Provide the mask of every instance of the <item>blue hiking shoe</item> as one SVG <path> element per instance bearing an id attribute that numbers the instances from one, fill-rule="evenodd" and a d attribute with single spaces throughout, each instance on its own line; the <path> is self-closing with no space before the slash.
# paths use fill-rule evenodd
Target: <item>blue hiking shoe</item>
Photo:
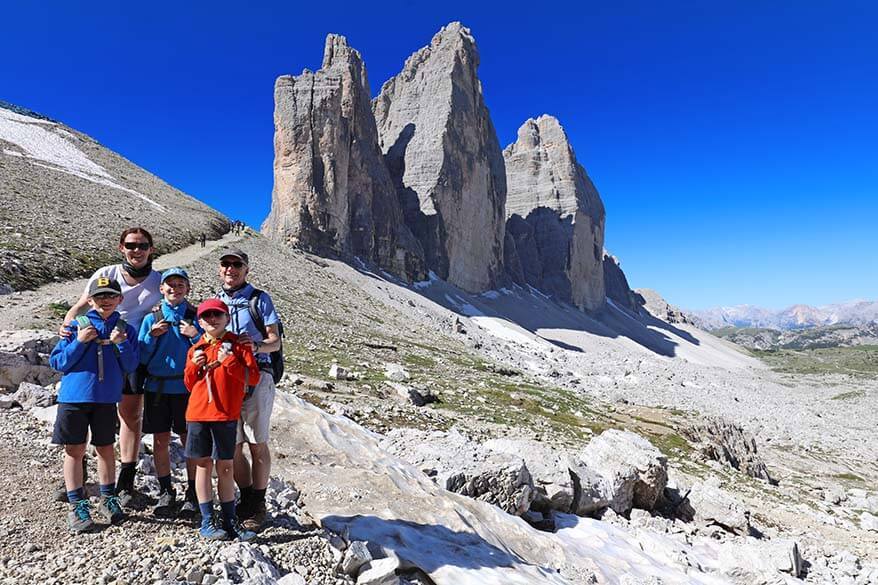
<path id="1" fill-rule="evenodd" d="M 91 505 L 88 499 L 82 499 L 75 503 L 72 510 L 68 515 L 68 526 L 71 532 L 75 534 L 81 534 L 89 531 L 94 527 L 94 523 L 91 517 Z"/>
<path id="2" fill-rule="evenodd" d="M 229 538 L 229 534 L 217 524 L 216 519 L 212 517 L 205 523 L 203 523 L 199 530 L 199 535 L 203 538 L 210 540 L 225 540 Z"/>

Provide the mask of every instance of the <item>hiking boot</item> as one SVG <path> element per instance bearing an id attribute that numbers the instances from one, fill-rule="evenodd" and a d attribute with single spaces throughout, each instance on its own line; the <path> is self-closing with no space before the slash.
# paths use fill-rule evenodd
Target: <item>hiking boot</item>
<path id="1" fill-rule="evenodd" d="M 200 509 L 198 505 L 197 497 L 194 489 L 187 488 L 186 493 L 184 497 L 184 501 L 178 514 L 179 517 L 185 519 L 193 519 L 195 516 L 200 515 Z"/>
<path id="2" fill-rule="evenodd" d="M 98 506 L 97 511 L 108 524 L 117 524 L 121 522 L 127 517 L 123 510 L 118 496 L 113 495 L 111 496 L 101 496 L 100 502 Z"/>
<path id="3" fill-rule="evenodd" d="M 132 506 L 136 498 L 139 498 L 140 494 L 134 488 L 133 481 L 129 484 L 121 484 L 116 487 L 116 495 L 119 499 L 121 506 L 127 508 Z"/>
<path id="4" fill-rule="evenodd" d="M 214 516 L 209 521 L 207 525 L 202 525 L 199 530 L 199 535 L 203 538 L 210 540 L 226 540 L 229 536 L 226 530 L 225 530 L 218 525 Z"/>
<path id="5" fill-rule="evenodd" d="M 267 513 L 266 506 L 264 501 L 254 501 L 252 504 L 249 517 L 248 517 L 242 521 L 243 527 L 247 530 L 257 532 L 261 529 L 265 522 L 267 517 Z"/>
<path id="6" fill-rule="evenodd" d="M 94 523 L 91 517 L 91 505 L 88 499 L 78 500 L 73 506 L 73 508 L 68 515 L 68 524 L 70 531 L 76 534 L 84 533 L 89 531 L 94 527 Z"/>
<path id="7" fill-rule="evenodd" d="M 172 517 L 175 515 L 176 499 L 176 491 L 172 489 L 168 491 L 162 491 L 159 495 L 158 500 L 153 509 L 153 514 L 162 517 Z"/>
<path id="8" fill-rule="evenodd" d="M 240 542 L 250 541 L 256 537 L 256 532 L 246 529 L 238 518 L 233 518 L 225 523 L 224 528 L 229 537 Z"/>

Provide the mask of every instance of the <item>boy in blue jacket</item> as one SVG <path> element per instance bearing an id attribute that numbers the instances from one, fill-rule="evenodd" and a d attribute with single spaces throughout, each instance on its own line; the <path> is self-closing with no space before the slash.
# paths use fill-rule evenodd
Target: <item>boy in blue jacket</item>
<path id="1" fill-rule="evenodd" d="M 116 309 L 122 300 L 121 287 L 115 280 L 102 277 L 91 282 L 88 300 L 91 310 L 70 324 L 71 337 L 60 340 L 50 355 L 50 366 L 63 373 L 58 399 L 59 404 L 51 442 L 65 447 L 63 470 L 68 499 L 73 507 L 67 518 L 70 530 L 77 534 L 90 530 L 94 525 L 91 515 L 91 505 L 84 492 L 82 466 L 89 429 L 97 454 L 101 497 L 97 512 L 109 523 L 118 524 L 125 516 L 115 492 L 115 457 L 114 448 L 117 417 L 116 405 L 121 399 L 125 375 L 136 370 L 138 362 L 137 332 L 121 318 Z"/>
<path id="2" fill-rule="evenodd" d="M 184 446 L 186 441 L 186 413 L 189 395 L 183 381 L 188 349 L 199 339 L 202 332 L 197 322 L 196 309 L 185 299 L 190 291 L 189 275 L 181 268 L 170 268 L 162 274 L 160 290 L 165 299 L 142 322 L 138 338 L 141 363 L 146 366 L 147 374 L 144 385 L 145 394 L 144 399 L 143 432 L 154 434 L 154 462 L 160 489 L 158 501 L 153 511 L 158 516 L 170 517 L 175 514 L 176 492 L 171 483 L 170 453 L 171 431 L 177 432 Z M 188 486 L 180 514 L 191 517 L 197 513 L 198 505 L 195 489 L 195 466 L 187 459 Z"/>

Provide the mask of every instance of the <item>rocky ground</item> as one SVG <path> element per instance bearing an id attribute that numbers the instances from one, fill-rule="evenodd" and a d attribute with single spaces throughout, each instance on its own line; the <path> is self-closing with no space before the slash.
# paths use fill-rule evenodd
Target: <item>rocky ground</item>
<path id="1" fill-rule="evenodd" d="M 389 507 L 387 491 L 372 493 L 371 484 L 398 468 L 359 469 L 385 457 L 359 443 L 371 436 L 339 422 L 348 418 L 377 433 L 412 427 L 435 433 L 461 432 L 476 450 L 494 440 L 530 441 L 576 452 L 606 428 L 627 428 L 647 437 L 667 458 L 671 484 L 684 491 L 692 486 L 691 500 L 731 498 L 760 539 L 699 524 L 688 526 L 642 510 L 587 526 L 593 539 L 618 527 L 615 538 L 661 539 L 687 547 L 689 564 L 663 563 L 717 575 L 718 582 L 757 582 L 750 573 L 721 568 L 722 551 L 766 550 L 771 542 L 795 542 L 802 560 L 801 578 L 814 583 L 878 583 L 875 567 L 878 533 L 870 530 L 872 514 L 878 514 L 873 424 L 877 391 L 875 380 L 780 375 L 683 325 L 660 330 L 675 355 L 661 355 L 641 331 L 607 336 L 608 324 L 564 321 L 536 296 L 529 298 L 539 315 L 557 318 L 545 328 L 505 311 L 504 294 L 469 296 L 436 283 L 404 288 L 387 276 L 277 247 L 257 236 L 239 242 L 252 255 L 251 281 L 271 291 L 287 326 L 286 352 L 289 374 L 283 388 L 345 419 L 301 414 L 294 404 L 276 420 L 277 495 L 294 485 L 303 492 L 298 504 L 277 508 L 278 520 L 252 547 L 198 544 L 191 527 L 153 520 L 146 510 L 136 511 L 130 523 L 85 537 L 96 544 L 94 554 L 65 536 L 62 505 L 45 503 L 45 494 L 57 478 L 58 451 L 47 445 L 48 430 L 21 411 L 1 411 L 0 422 L 10 451 L 2 454 L 4 486 L 16 503 L 2 510 L 4 573 L 12 583 L 31 574 L 67 583 L 84 571 L 82 582 L 100 582 L 105 570 L 117 571 L 102 582 L 125 576 L 133 563 L 137 582 L 183 580 L 183 567 L 235 582 L 246 582 L 220 565 L 231 550 L 237 551 L 231 565 L 264 566 L 246 555 L 265 554 L 279 576 L 306 564 L 313 547 L 327 560 L 306 577 L 309 583 L 346 582 L 334 565 L 345 545 L 333 549 L 331 535 L 311 526 L 309 517 L 340 529 L 365 530 L 358 522 L 329 520 L 320 511 Z M 720 463 L 706 460 L 683 431 L 700 419 L 699 413 L 719 415 L 751 432 L 776 486 L 751 478 Z M 0 297 L 0 329 L 38 327 L 53 330 L 58 318 L 50 304 L 79 294 L 82 282 Z M 190 263 L 195 298 L 207 296 L 216 288 L 216 253 L 193 251 L 167 260 Z M 605 567 L 569 582 L 625 582 Z M 507 521 L 476 508 L 471 512 L 502 533 Z M 430 491 L 437 519 L 445 501 Z M 395 481 L 410 482 L 423 461 Z M 139 569 L 143 548 L 149 549 L 146 571 Z M 859 393 L 843 401 L 831 398 L 854 390 Z M 727 365 L 722 368 L 703 365 L 713 359 Z M 534 543 L 543 542 L 538 532 L 527 532 Z M 794 578 L 778 572 L 777 583 Z M 40 486 L 33 490 L 15 490 L 20 485 Z M 570 535 L 567 550 L 577 550 Z M 414 496 L 404 490 L 400 502 Z"/>

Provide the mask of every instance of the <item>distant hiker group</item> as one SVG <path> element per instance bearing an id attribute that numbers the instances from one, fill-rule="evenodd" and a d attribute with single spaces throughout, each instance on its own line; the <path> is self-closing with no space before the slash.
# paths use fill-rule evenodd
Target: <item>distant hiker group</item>
<path id="1" fill-rule="evenodd" d="M 231 224 L 230 232 L 236 235 L 242 235 L 246 227 L 243 221 L 238 220 L 234 220 Z"/>
<path id="2" fill-rule="evenodd" d="M 126 509 L 145 499 L 134 487 L 142 433 L 153 434 L 155 472 L 161 490 L 152 511 L 162 517 L 201 518 L 199 533 L 206 539 L 251 540 L 266 521 L 265 495 L 271 468 L 268 441 L 282 331 L 272 298 L 248 283 L 249 256 L 239 249 L 223 249 L 219 258 L 220 291 L 196 306 L 188 298 L 191 288 L 188 272 L 176 266 L 160 273 L 152 269 L 153 238 L 144 228 L 130 228 L 121 233 L 118 247 L 124 261 L 95 271 L 80 299 L 68 310 L 49 363 L 62 374 L 52 442 L 64 446 L 63 486 L 56 498 L 70 502 L 68 525 L 74 534 L 94 528 L 93 508 L 85 489 L 85 458 L 88 436 L 96 450 L 100 496 L 95 514 L 107 523 L 117 524 L 126 518 Z M 182 502 L 178 502 L 172 480 L 170 450 L 172 430 L 181 438 L 187 460 L 187 484 Z M 215 470 L 220 517 L 214 515 L 212 479 Z M 115 447 L 117 423 L 119 430 L 120 471 L 116 478 Z M 242 448 L 246 442 L 250 456 L 249 462 Z M 236 484 L 241 498 L 234 497 Z"/>

